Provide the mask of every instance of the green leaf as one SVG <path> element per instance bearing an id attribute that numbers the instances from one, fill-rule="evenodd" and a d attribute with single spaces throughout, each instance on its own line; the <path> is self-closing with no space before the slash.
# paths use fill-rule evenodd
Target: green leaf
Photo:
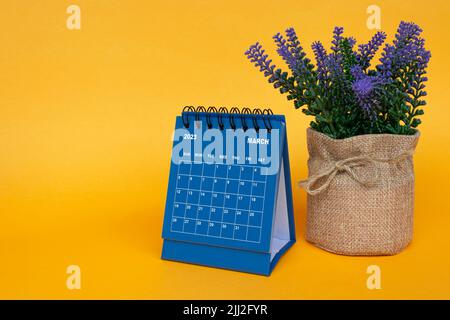
<path id="1" fill-rule="evenodd" d="M 411 127 L 416 128 L 420 123 L 421 125 L 421 120 L 417 118 L 414 118 L 411 123 Z"/>

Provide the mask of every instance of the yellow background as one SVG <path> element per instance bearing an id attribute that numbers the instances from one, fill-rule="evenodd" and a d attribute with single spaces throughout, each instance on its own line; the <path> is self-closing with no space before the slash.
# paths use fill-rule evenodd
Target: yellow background
<path id="1" fill-rule="evenodd" d="M 0 2 L 0 298 L 288 298 L 450 298 L 450 219 L 449 190 L 450 170 L 449 42 L 448 38 L 450 6 L 448 1 L 230 1 L 115 1 L 111 0 L 71 1 L 9 1 Z M 290 149 L 292 178 L 295 182 L 307 176 L 305 130 L 310 120 L 277 93 L 245 58 L 243 52 L 258 39 L 275 58 L 275 47 L 270 37 L 290 26 L 295 27 L 305 48 L 311 54 L 310 43 L 316 39 L 324 41 L 328 47 L 333 27 L 338 24 L 363 43 L 374 33 L 366 27 L 366 9 L 371 3 L 381 7 L 382 29 L 392 37 L 400 20 L 411 20 L 422 26 L 432 58 L 429 70 L 428 103 L 421 127 L 422 134 L 415 157 L 416 183 L 415 235 L 413 243 L 401 254 L 391 257 L 344 257 L 325 252 L 305 242 L 305 192 L 293 187 L 298 243 L 281 259 L 270 278 L 160 260 L 162 225 L 171 149 L 170 140 L 175 118 L 185 104 L 271 107 L 275 113 L 286 114 Z M 366 267 L 372 264 L 380 265 L 382 273 L 382 290 L 366 289 Z M 82 289 L 70 291 L 66 287 L 66 267 L 72 264 L 81 266 Z M 66 29 L 66 7 L 74 3 L 81 7 L 81 31 Z"/>

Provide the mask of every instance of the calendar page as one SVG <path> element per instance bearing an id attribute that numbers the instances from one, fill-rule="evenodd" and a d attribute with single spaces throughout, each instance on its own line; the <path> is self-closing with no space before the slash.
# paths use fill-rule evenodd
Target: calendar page
<path id="1" fill-rule="evenodd" d="M 182 129 L 178 137 L 174 137 L 174 149 L 170 171 L 169 184 L 163 233 L 163 238 L 185 241 L 268 252 L 270 248 L 270 238 L 274 215 L 276 191 L 278 187 L 278 175 L 280 168 L 281 151 L 271 144 L 281 145 L 280 137 L 285 135 L 278 132 L 284 129 L 284 123 L 275 117 L 271 122 L 272 131 L 262 129 L 257 132 L 232 130 L 229 123 L 225 122 L 223 130 L 208 128 L 205 114 L 200 114 L 194 123 L 187 128 L 183 124 L 183 117 L 177 117 L 176 129 Z M 213 139 L 207 139 L 213 129 L 216 135 L 220 133 L 224 147 L 209 151 L 208 147 Z M 177 148 L 180 144 L 184 144 L 184 148 Z M 227 130 L 231 130 L 233 134 L 227 134 Z M 231 144 L 231 139 L 236 140 Z"/>

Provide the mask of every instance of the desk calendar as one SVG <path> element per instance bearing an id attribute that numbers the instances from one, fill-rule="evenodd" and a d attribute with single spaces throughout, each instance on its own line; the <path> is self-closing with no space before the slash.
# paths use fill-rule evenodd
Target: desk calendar
<path id="1" fill-rule="evenodd" d="M 186 107 L 176 120 L 176 124 L 162 236 L 164 240 L 162 255 L 163 259 L 190 263 L 265 275 L 269 275 L 281 256 L 295 241 L 295 234 L 285 118 L 280 115 L 273 115 L 270 110 L 231 109 L 199 108 Z"/>

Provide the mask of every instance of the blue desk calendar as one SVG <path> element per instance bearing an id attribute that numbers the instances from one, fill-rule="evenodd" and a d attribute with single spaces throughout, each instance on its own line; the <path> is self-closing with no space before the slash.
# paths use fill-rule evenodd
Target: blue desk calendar
<path id="1" fill-rule="evenodd" d="M 163 240 L 162 259 L 170 260 L 265 275 L 269 275 L 280 258 L 295 242 L 295 233 L 289 160 L 285 118 L 281 115 L 273 115 L 270 109 L 265 110 L 244 108 L 240 110 L 234 107 L 229 111 L 225 108 L 185 107 L 181 115 L 176 117 L 176 122 L 162 236 Z"/>

